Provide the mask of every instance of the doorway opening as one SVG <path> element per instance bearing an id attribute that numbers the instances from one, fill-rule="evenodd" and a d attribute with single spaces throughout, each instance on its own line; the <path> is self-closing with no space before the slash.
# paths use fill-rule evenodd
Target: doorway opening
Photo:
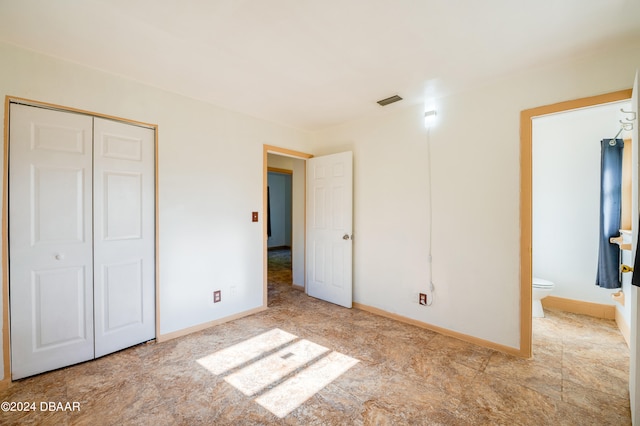
<path id="1" fill-rule="evenodd" d="M 263 162 L 264 201 L 263 210 L 265 212 L 263 224 L 264 246 L 264 282 L 263 305 L 268 307 L 270 300 L 278 294 L 277 286 L 288 286 L 302 291 L 306 290 L 305 255 L 305 244 L 306 160 L 313 155 L 272 146 L 264 145 Z"/>
<path id="2" fill-rule="evenodd" d="M 529 359 L 532 355 L 532 287 L 533 265 L 532 253 L 533 233 L 533 119 L 541 116 L 627 100 L 631 98 L 632 90 L 623 90 L 616 92 L 554 104 L 521 111 L 521 142 L 520 146 L 521 160 L 520 168 L 521 172 L 520 181 L 521 188 L 520 207 L 521 216 L 520 221 L 521 239 L 520 256 L 520 322 L 521 326 L 520 355 Z"/>
<path id="3" fill-rule="evenodd" d="M 292 186 L 293 178 L 294 161 L 302 161 L 280 156 L 269 154 L 268 158 L 267 209 L 265 217 L 267 224 L 268 270 L 268 283 L 270 288 L 278 285 L 293 286 L 292 248 L 293 227 L 293 190 Z M 296 214 L 300 207 L 300 200 L 296 196 Z M 275 162 L 288 168 L 277 168 L 272 166 Z M 298 264 L 300 256 L 295 256 Z M 301 269 L 297 263 L 297 270 Z M 287 164 L 282 164 L 284 159 Z M 297 232 L 299 227 L 295 227 Z"/>

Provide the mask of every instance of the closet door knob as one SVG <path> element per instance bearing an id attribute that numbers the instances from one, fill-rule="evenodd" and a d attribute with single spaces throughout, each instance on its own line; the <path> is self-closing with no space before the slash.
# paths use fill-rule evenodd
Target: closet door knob
<path id="1" fill-rule="evenodd" d="M 55 255 L 55 259 L 58 260 L 63 260 L 65 256 L 64 255 L 64 254 L 59 253 Z"/>

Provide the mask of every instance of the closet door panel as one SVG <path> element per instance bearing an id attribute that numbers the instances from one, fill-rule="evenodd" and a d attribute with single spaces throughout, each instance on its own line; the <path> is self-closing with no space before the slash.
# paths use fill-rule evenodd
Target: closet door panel
<path id="1" fill-rule="evenodd" d="M 142 173 L 105 172 L 102 177 L 104 181 L 103 196 L 104 207 L 103 236 L 106 241 L 138 240 L 142 238 L 142 212 L 143 199 L 142 188 L 143 178 Z"/>
<path id="2" fill-rule="evenodd" d="M 96 118 L 94 130 L 94 238 L 96 358 L 103 355 L 155 338 L 155 165 L 154 130 L 103 119 Z"/>
<path id="3" fill-rule="evenodd" d="M 136 326 L 144 322 L 144 305 L 143 301 L 144 293 L 142 267 L 142 259 L 136 259 L 130 262 L 116 264 L 104 265 L 102 270 L 104 287 L 103 303 L 104 307 L 104 330 L 108 333 L 115 332 L 123 327 Z"/>
<path id="4" fill-rule="evenodd" d="M 10 105 L 9 211 L 9 286 L 11 309 L 11 344 L 12 378 L 17 379 L 94 358 L 93 313 L 93 292 L 91 196 L 92 180 L 92 117 L 15 104 Z"/>

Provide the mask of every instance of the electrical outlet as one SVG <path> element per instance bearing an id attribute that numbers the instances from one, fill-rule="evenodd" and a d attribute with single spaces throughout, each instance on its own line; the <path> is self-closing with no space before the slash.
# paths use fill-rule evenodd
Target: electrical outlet
<path id="1" fill-rule="evenodd" d="M 422 305 L 427 305 L 427 295 L 424 293 L 419 293 L 419 304 Z"/>
<path id="2" fill-rule="evenodd" d="M 221 302 L 221 291 L 219 290 L 213 292 L 213 302 L 216 303 Z"/>

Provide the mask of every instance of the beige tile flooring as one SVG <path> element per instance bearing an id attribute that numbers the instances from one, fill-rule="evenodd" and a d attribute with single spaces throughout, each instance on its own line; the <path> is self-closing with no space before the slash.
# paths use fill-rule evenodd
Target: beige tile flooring
<path id="1" fill-rule="evenodd" d="M 0 412 L 0 424 L 94 424 L 337 425 L 497 425 L 631 425 L 628 395 L 628 349 L 613 322 L 556 311 L 547 311 L 547 318 L 534 320 L 534 359 L 524 360 L 355 309 L 346 309 L 308 297 L 289 286 L 271 282 L 269 288 L 269 310 L 164 343 L 140 345 L 96 360 L 19 381 L 0 393 L 0 401 L 36 402 L 36 412 Z M 79 402 L 80 412 L 41 411 L 40 402 Z"/>

